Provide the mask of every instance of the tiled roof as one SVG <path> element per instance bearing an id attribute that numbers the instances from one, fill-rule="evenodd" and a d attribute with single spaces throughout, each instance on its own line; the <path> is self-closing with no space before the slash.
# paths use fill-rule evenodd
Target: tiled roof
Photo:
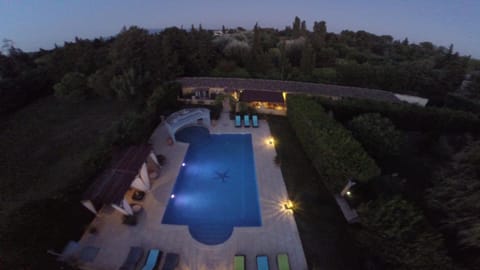
<path id="1" fill-rule="evenodd" d="M 349 97 L 354 98 L 393 102 L 401 102 L 392 92 L 375 89 L 364 88 L 335 85 L 288 81 L 273 80 L 253 79 L 231 78 L 201 77 L 185 77 L 177 79 L 184 87 L 215 87 L 233 89 L 251 89 L 267 91 L 285 91 L 291 93 L 303 93 L 317 95 L 324 95 L 340 97 Z"/>
<path id="2" fill-rule="evenodd" d="M 104 204 L 120 203 L 130 186 L 152 149 L 150 145 L 138 145 L 136 146 L 131 146 L 116 154 L 113 157 L 109 167 L 101 174 L 99 175 L 83 195 L 83 200 L 90 200 L 96 208 L 100 208 Z"/>

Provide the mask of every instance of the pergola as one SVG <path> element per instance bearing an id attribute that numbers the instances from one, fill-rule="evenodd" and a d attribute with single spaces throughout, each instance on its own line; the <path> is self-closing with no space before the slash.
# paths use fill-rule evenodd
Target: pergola
<path id="1" fill-rule="evenodd" d="M 185 127 L 192 126 L 200 125 L 204 126 L 209 129 L 211 124 L 210 113 L 209 109 L 203 108 L 187 108 L 173 113 L 167 117 L 165 125 L 171 138 L 174 143 L 175 141 L 175 133 L 179 130 Z"/>
<path id="2" fill-rule="evenodd" d="M 110 205 L 115 209 L 126 215 L 133 215 L 133 211 L 125 195 L 130 188 L 134 188 L 141 191 L 147 191 L 151 188 L 150 180 L 157 177 L 160 166 L 156 157 L 152 151 L 151 145 L 136 145 L 127 148 L 114 155 L 109 167 L 100 174 L 86 191 L 83 195 L 81 203 L 88 209 L 95 214 L 105 205 Z"/>

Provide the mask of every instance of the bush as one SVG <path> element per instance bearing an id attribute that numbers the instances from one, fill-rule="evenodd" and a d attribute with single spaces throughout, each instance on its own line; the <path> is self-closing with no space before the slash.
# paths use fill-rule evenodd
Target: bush
<path id="1" fill-rule="evenodd" d="M 338 192 L 342 189 L 348 179 L 355 178 L 362 182 L 366 182 L 380 173 L 379 169 L 373 160 L 364 150 L 360 144 L 353 138 L 351 133 L 340 124 L 326 114 L 322 107 L 313 100 L 299 95 L 289 95 L 287 98 L 287 112 L 289 120 L 306 153 L 312 161 L 315 168 L 328 181 L 327 185 L 331 191 Z"/>
<path id="2" fill-rule="evenodd" d="M 433 229 L 427 221 L 421 211 L 411 203 L 398 197 L 390 199 L 385 199 L 381 198 L 362 205 L 358 210 L 364 227 L 356 234 L 358 240 L 361 245 L 372 254 L 384 260 L 385 269 L 455 269 L 450 257 L 448 257 L 446 248 L 442 236 Z"/>
<path id="3" fill-rule="evenodd" d="M 65 75 L 60 82 L 54 85 L 53 87 L 55 91 L 55 96 L 61 98 L 72 101 L 79 101 L 85 99 L 88 95 L 89 89 L 87 85 L 87 79 L 84 74 L 77 72 L 70 72 Z"/>
<path id="4" fill-rule="evenodd" d="M 433 213 L 437 213 L 437 222 L 441 231 L 447 235 L 451 236 L 452 244 L 453 248 L 451 253 L 456 253 L 454 257 L 459 257 L 465 264 L 478 266 L 480 262 L 480 258 L 478 255 L 480 251 L 480 216 L 477 214 L 480 213 L 480 174 L 479 168 L 480 164 L 480 143 L 478 141 L 469 145 L 454 155 L 450 163 L 443 166 L 436 173 L 433 178 L 432 185 L 425 194 L 427 206 Z"/>
<path id="5" fill-rule="evenodd" d="M 368 153 L 376 159 L 381 159 L 399 155 L 403 140 L 403 134 L 397 130 L 391 121 L 387 118 L 382 117 L 380 114 L 364 114 L 354 118 L 349 122 L 348 126 L 354 136 L 362 145 Z"/>
<path id="6" fill-rule="evenodd" d="M 336 70 L 333 68 L 315 68 L 313 71 L 312 75 L 315 81 L 323 83 L 335 83 L 336 81 Z"/>
<path id="7" fill-rule="evenodd" d="M 457 95 L 450 93 L 446 96 L 445 101 L 445 106 L 451 109 L 472 112 L 476 114 L 480 114 L 480 102 L 476 101 L 475 99 L 471 99 Z"/>
<path id="8" fill-rule="evenodd" d="M 448 132 L 476 132 L 480 131 L 480 119 L 475 115 L 471 113 L 436 107 L 424 107 L 403 103 L 391 103 L 368 100 L 350 99 L 346 98 L 336 101 L 328 98 L 320 97 L 315 97 L 316 101 L 324 107 L 327 111 L 332 111 L 336 119 L 345 123 L 349 121 L 357 115 L 369 113 L 378 113 L 392 121 L 395 126 L 403 130 L 414 131 L 423 131 L 443 133 Z"/>

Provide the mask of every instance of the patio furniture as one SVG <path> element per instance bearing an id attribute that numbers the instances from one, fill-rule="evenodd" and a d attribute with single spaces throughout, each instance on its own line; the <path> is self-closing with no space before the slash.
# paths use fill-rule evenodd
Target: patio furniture
<path id="1" fill-rule="evenodd" d="M 126 259 L 125 260 L 123 264 L 119 269 L 120 270 L 135 270 L 139 262 L 143 256 L 144 252 L 143 248 L 136 246 L 132 247 L 130 247 L 130 249 Z"/>
<path id="2" fill-rule="evenodd" d="M 281 270 L 290 270 L 290 266 L 288 256 L 286 253 L 281 253 L 277 255 L 277 261 L 278 269 Z"/>
<path id="3" fill-rule="evenodd" d="M 244 115 L 244 127 L 250 127 L 250 120 L 249 115 Z"/>
<path id="4" fill-rule="evenodd" d="M 147 258 L 145 264 L 142 269 L 143 270 L 150 270 L 157 269 L 163 253 L 160 250 L 156 249 L 152 249 L 150 250 L 149 250 Z"/>
<path id="5" fill-rule="evenodd" d="M 240 115 L 236 115 L 235 118 L 235 127 L 241 127 L 241 117 Z"/>
<path id="6" fill-rule="evenodd" d="M 257 270 L 269 270 L 268 256 L 264 255 L 260 255 L 256 257 Z"/>
<path id="7" fill-rule="evenodd" d="M 243 255 L 235 255 L 234 260 L 234 270 L 245 270 L 245 256 Z"/>
<path id="8" fill-rule="evenodd" d="M 164 264 L 162 270 L 173 270 L 178 266 L 179 260 L 179 255 L 175 253 L 167 253 L 166 256 Z"/>
<path id="9" fill-rule="evenodd" d="M 258 122 L 258 115 L 253 115 L 252 118 L 252 125 L 254 128 L 258 128 L 259 127 Z"/>

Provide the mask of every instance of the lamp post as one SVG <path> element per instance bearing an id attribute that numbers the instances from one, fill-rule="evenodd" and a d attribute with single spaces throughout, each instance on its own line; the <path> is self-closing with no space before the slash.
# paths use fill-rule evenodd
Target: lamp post
<path id="1" fill-rule="evenodd" d="M 351 192 L 350 190 L 353 186 L 357 184 L 355 180 L 351 179 L 349 179 L 346 185 L 342 191 L 341 194 L 342 197 L 345 197 L 345 195 L 350 197 L 351 196 Z"/>

